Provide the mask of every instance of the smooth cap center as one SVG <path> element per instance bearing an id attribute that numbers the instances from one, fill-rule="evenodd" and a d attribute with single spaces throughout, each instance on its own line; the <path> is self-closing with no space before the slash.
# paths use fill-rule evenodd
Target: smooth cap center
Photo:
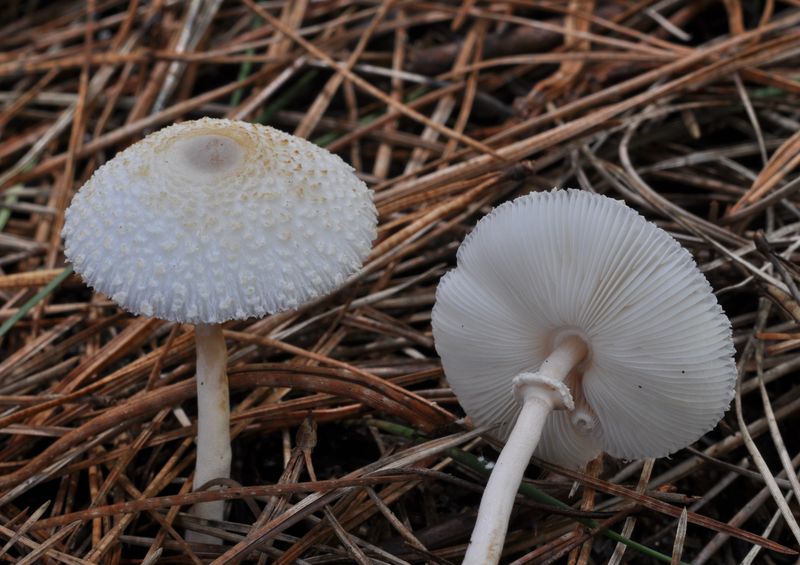
<path id="1" fill-rule="evenodd" d="M 172 148 L 176 157 L 180 160 L 182 165 L 195 172 L 215 175 L 229 172 L 235 170 L 243 160 L 245 153 L 244 149 L 236 140 L 226 136 L 213 134 L 204 134 L 180 139 L 175 142 Z"/>

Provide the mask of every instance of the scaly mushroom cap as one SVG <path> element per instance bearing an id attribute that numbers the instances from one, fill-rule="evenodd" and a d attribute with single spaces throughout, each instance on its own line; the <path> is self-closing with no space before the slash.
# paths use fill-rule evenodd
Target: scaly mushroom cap
<path id="1" fill-rule="evenodd" d="M 730 325 L 704 276 L 699 272 L 690 254 L 665 232 L 623 204 L 606 197 L 575 190 L 531 194 L 502 205 L 480 221 L 458 250 L 456 269 L 445 275 L 438 286 L 432 320 L 435 342 L 449 382 L 465 410 L 477 425 L 503 423 L 497 435 L 505 439 L 519 412 L 510 382 L 520 372 L 537 370 L 559 338 L 576 333 L 589 345 L 588 359 L 566 379 L 577 405 L 575 412 L 557 411 L 549 415 L 535 455 L 564 466 L 580 467 L 602 451 L 626 459 L 663 456 L 687 446 L 716 425 L 732 399 L 736 375 Z"/>
<path id="2" fill-rule="evenodd" d="M 97 170 L 76 195 L 65 215 L 65 254 L 87 283 L 133 313 L 190 323 L 214 323 L 277 312 L 297 306 L 336 288 L 361 266 L 376 234 L 376 212 L 369 189 L 339 157 L 304 140 L 265 126 L 236 121 L 209 118 L 169 126 L 132 145 Z"/>

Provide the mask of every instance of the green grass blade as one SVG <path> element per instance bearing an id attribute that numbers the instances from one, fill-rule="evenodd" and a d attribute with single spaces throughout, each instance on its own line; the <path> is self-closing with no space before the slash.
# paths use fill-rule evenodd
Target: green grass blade
<path id="1" fill-rule="evenodd" d="M 270 121 L 276 114 L 287 106 L 296 99 L 299 94 L 311 83 L 318 73 L 317 69 L 311 69 L 290 86 L 268 106 L 261 111 L 256 118 L 255 122 L 264 124 Z"/>
<path id="2" fill-rule="evenodd" d="M 241 81 L 247 78 L 251 74 L 253 66 L 253 61 L 245 61 L 240 66 L 237 81 Z M 230 105 L 234 107 L 238 106 L 242 99 L 244 92 L 242 88 L 238 88 L 231 94 Z M 262 23 L 262 19 L 256 16 L 252 18 L 251 29 L 257 29 Z M 255 54 L 255 49 L 251 48 L 245 51 L 246 55 L 251 56 Z"/>
<path id="3" fill-rule="evenodd" d="M 18 311 L 5 321 L 0 327 L 0 339 L 2 339 L 6 333 L 11 330 L 14 325 L 42 300 L 49 295 L 65 280 L 73 273 L 73 269 L 72 265 L 67 265 L 62 272 L 52 280 L 30 299 L 21 306 Z"/>
<path id="4" fill-rule="evenodd" d="M 12 187 L 6 191 L 4 201 L 5 204 L 11 204 L 18 201 L 17 193 L 21 191 L 22 185 L 18 185 Z M 0 205 L 0 232 L 3 231 L 12 214 L 11 209 Z"/>
<path id="5" fill-rule="evenodd" d="M 644 545 L 627 538 L 612 530 L 601 530 L 601 534 L 608 538 L 621 543 L 635 551 L 662 562 L 671 563 L 671 556 L 664 554 Z M 488 477 L 492 473 L 486 464 L 473 455 L 457 448 L 451 448 L 446 451 L 447 456 L 484 476 Z M 426 437 L 413 429 L 395 423 L 379 420 L 370 420 L 377 428 L 390 434 L 416 441 L 422 440 Z M 570 506 L 529 484 L 522 483 L 519 488 L 519 493 L 526 497 L 543 504 L 561 508 L 571 508 Z M 597 528 L 597 521 L 590 519 L 575 519 L 589 528 Z M 680 565 L 688 565 L 682 561 Z"/>

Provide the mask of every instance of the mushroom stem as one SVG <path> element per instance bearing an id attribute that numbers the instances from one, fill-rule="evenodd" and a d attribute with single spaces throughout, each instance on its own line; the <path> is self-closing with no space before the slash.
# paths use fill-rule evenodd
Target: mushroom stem
<path id="1" fill-rule="evenodd" d="M 231 460 L 229 390 L 226 372 L 227 352 L 221 325 L 217 324 L 204 325 L 200 324 L 195 326 L 196 350 L 197 354 L 196 373 L 198 413 L 197 447 L 196 466 L 193 483 L 193 490 L 197 490 L 211 480 L 230 477 Z M 190 512 L 197 517 L 212 520 L 223 520 L 224 500 L 204 503 L 197 503 Z M 221 543 L 218 538 L 204 534 L 189 532 L 186 540 L 207 543 Z"/>
<path id="2" fill-rule="evenodd" d="M 539 441 L 546 418 L 553 409 L 572 408 L 573 403 L 569 390 L 563 382 L 569 373 L 587 354 L 586 344 L 578 337 L 572 336 L 563 340 L 542 364 L 537 373 L 522 373 L 514 379 L 516 398 L 522 402 L 522 407 L 509 437 L 493 469 L 483 495 L 472 536 L 462 565 L 491 565 L 499 562 L 517 490 L 532 455 Z"/>

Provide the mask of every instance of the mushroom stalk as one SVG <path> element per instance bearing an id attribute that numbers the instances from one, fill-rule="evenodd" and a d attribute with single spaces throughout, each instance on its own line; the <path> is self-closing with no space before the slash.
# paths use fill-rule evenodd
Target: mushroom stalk
<path id="1" fill-rule="evenodd" d="M 513 429 L 493 469 L 483 495 L 472 536 L 462 565 L 491 565 L 499 562 L 515 497 L 524 472 L 539 441 L 546 418 L 552 410 L 565 408 L 572 409 L 573 403 L 569 390 L 563 381 L 574 367 L 587 355 L 587 345 L 578 337 L 572 336 L 563 340 L 544 362 L 536 373 L 522 373 L 514 379 L 515 393 L 522 406 Z"/>
<path id="2" fill-rule="evenodd" d="M 211 480 L 230 477 L 230 469 L 231 465 L 229 392 L 226 371 L 227 353 L 222 327 L 218 324 L 203 325 L 199 324 L 195 326 L 196 349 L 197 353 L 196 374 L 198 412 L 197 449 L 196 466 L 193 483 L 193 490 L 197 490 Z M 223 520 L 224 500 L 196 504 L 192 509 L 192 514 L 198 517 L 211 520 Z M 219 539 L 212 536 L 192 533 L 190 541 L 213 543 L 220 543 Z"/>

